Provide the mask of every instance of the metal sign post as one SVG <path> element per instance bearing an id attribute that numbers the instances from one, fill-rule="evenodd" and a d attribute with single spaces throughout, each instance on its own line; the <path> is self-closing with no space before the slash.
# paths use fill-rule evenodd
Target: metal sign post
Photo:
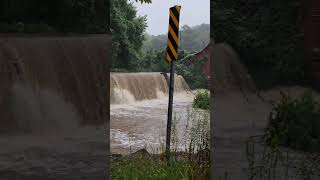
<path id="1" fill-rule="evenodd" d="M 167 45 L 167 52 L 166 59 L 171 65 L 170 73 L 169 94 L 168 113 L 167 124 L 166 145 L 166 158 L 169 163 L 170 157 L 170 148 L 171 132 L 172 112 L 173 99 L 174 85 L 174 60 L 177 60 L 178 53 L 179 37 L 179 22 L 180 12 L 181 6 L 175 6 L 170 8 L 169 28 Z"/>

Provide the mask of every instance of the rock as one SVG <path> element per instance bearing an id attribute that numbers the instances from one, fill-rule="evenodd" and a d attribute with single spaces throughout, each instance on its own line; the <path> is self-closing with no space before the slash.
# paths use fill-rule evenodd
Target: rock
<path id="1" fill-rule="evenodd" d="M 133 157 L 149 157 L 150 155 L 146 149 L 141 149 L 135 152 L 128 156 Z"/>

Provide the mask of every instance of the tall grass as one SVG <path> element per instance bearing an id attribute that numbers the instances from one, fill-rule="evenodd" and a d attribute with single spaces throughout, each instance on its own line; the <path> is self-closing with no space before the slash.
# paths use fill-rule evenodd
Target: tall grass
<path id="1" fill-rule="evenodd" d="M 172 180 L 177 180 L 184 179 L 186 180 L 193 179 L 194 174 L 194 165 L 187 161 L 175 161 L 171 162 L 170 167 L 166 162 L 161 160 L 158 158 L 150 158 L 140 157 L 142 158 L 128 160 L 123 162 L 113 163 L 111 168 L 112 174 L 112 179 L 133 180 Z"/>

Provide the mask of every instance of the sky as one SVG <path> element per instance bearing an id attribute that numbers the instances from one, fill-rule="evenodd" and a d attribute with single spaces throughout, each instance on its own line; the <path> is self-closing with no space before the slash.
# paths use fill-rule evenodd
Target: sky
<path id="1" fill-rule="evenodd" d="M 192 26 L 198 25 L 203 23 L 210 24 L 210 0 L 152 0 L 152 4 L 142 4 L 133 0 L 129 0 L 137 7 L 138 15 L 142 16 L 147 15 L 148 26 L 146 30 L 147 33 L 153 35 L 166 34 L 168 33 L 169 13 L 169 8 L 175 5 L 181 5 L 180 18 L 180 27 L 187 24 L 187 25 Z"/>

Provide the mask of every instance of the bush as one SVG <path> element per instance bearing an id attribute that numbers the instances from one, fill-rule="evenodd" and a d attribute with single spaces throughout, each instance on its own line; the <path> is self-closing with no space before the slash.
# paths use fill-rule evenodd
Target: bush
<path id="1" fill-rule="evenodd" d="M 209 94 L 207 90 L 203 91 L 197 91 L 197 92 L 193 101 L 193 108 L 198 108 L 208 110 L 210 106 L 209 105 L 210 98 Z"/>
<path id="2" fill-rule="evenodd" d="M 269 123 L 267 129 L 267 143 L 273 147 L 277 147 L 277 145 L 284 146 L 299 150 L 311 152 L 320 152 L 320 112 L 319 105 L 313 98 L 311 93 L 307 92 L 299 99 L 293 99 L 286 95 L 282 94 L 282 98 L 279 104 L 275 105 L 269 117 Z"/>

